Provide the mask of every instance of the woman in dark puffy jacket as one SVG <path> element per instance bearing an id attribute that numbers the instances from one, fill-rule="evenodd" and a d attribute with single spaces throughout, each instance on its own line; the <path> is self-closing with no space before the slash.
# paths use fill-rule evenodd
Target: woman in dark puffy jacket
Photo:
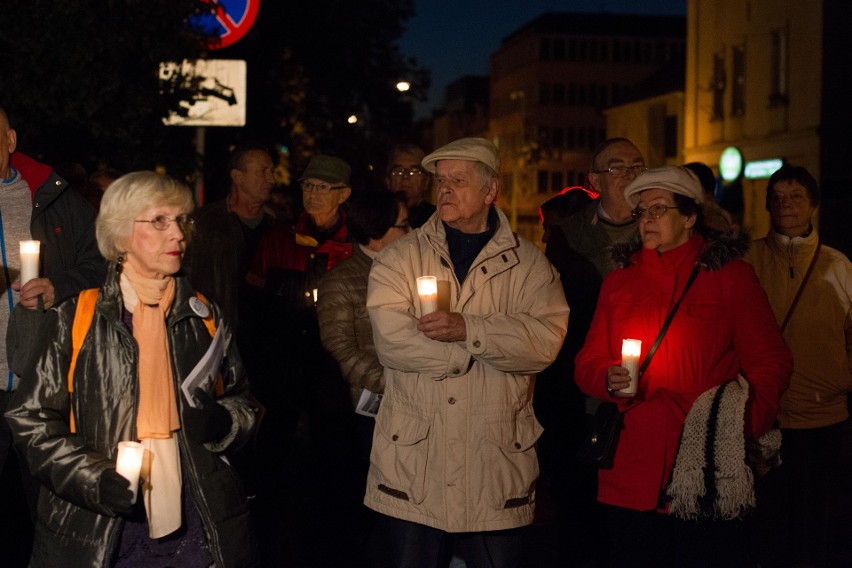
<path id="1" fill-rule="evenodd" d="M 359 438 L 362 442 L 359 452 L 368 463 L 374 423 L 374 418 L 366 415 L 377 411 L 377 396 L 384 393 L 383 369 L 376 354 L 366 303 L 367 284 L 372 261 L 383 248 L 410 231 L 407 207 L 402 196 L 385 190 L 371 193 L 349 203 L 349 232 L 357 244 L 354 248 L 352 257 L 343 261 L 330 270 L 322 282 L 319 291 L 318 312 L 321 338 L 324 346 L 339 364 L 342 375 L 350 385 L 353 407 L 359 411 L 358 422 Z M 365 405 L 358 409 L 360 401 Z"/>
<path id="2" fill-rule="evenodd" d="M 192 194 L 186 186 L 153 172 L 135 172 L 117 179 L 104 194 L 96 226 L 98 246 L 113 267 L 97 296 L 87 334 L 76 352 L 71 332 L 85 310 L 83 295 L 52 310 L 40 336 L 42 352 L 33 377 L 25 377 L 7 415 L 18 446 L 33 473 L 43 482 L 31 566 L 179 566 L 183 567 L 250 566 L 255 564 L 254 538 L 249 528 L 248 507 L 240 481 L 222 453 L 245 442 L 255 425 L 255 411 L 234 341 L 216 306 L 196 294 L 179 270 L 191 227 Z M 146 451 L 136 502 L 130 483 L 116 472 L 117 444 L 126 440 L 141 442 Z M 207 361 L 210 370 L 203 370 L 200 361 Z M 68 377 L 74 353 L 73 376 Z"/>

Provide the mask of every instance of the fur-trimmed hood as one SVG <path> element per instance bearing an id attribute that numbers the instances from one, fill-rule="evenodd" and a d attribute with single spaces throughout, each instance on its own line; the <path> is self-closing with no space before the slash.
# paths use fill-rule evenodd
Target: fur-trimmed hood
<path id="1" fill-rule="evenodd" d="M 704 235 L 705 244 L 700 256 L 700 263 L 703 269 L 713 271 L 718 270 L 730 261 L 744 257 L 750 246 L 750 239 L 745 232 L 725 232 L 709 231 Z M 632 256 L 643 247 L 638 230 L 629 242 L 614 244 L 611 250 L 611 257 L 615 265 L 621 268 L 625 268 L 633 264 Z"/>

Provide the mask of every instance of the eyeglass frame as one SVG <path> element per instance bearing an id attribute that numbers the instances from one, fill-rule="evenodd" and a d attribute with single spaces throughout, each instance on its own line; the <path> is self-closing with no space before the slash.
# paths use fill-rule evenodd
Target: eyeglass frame
<path id="1" fill-rule="evenodd" d="M 338 190 L 345 189 L 347 185 L 332 185 L 326 182 L 319 184 L 313 184 L 306 180 L 300 180 L 300 187 L 302 192 L 315 193 L 319 195 L 326 195 L 330 194 L 332 190 Z"/>
<path id="2" fill-rule="evenodd" d="M 155 216 L 151 219 L 147 220 L 138 220 L 134 219 L 134 223 L 149 223 L 155 229 L 159 231 L 165 231 L 169 229 L 172 223 L 177 223 L 182 232 L 186 232 L 194 229 L 195 221 L 190 215 L 186 214 L 179 215 L 173 219 L 165 215 L 161 214 Z M 162 226 L 157 226 L 164 222 L 166 224 Z"/>
<path id="3" fill-rule="evenodd" d="M 661 218 L 670 210 L 677 210 L 677 205 L 669 205 L 657 203 L 652 205 L 645 209 L 637 207 L 631 211 L 631 215 L 634 220 L 639 221 L 641 220 L 646 212 L 648 213 L 648 219 L 657 220 Z M 659 211 L 662 208 L 662 213 L 651 213 L 652 209 Z"/>
<path id="4" fill-rule="evenodd" d="M 628 171 L 633 171 L 637 175 L 638 175 L 648 170 L 648 167 L 644 165 L 638 165 L 628 166 L 624 165 L 618 166 L 613 166 L 602 170 L 592 171 L 589 173 L 600 174 L 608 173 L 614 177 L 625 177 Z M 621 172 L 623 173 L 616 173 Z"/>
<path id="5" fill-rule="evenodd" d="M 407 176 L 408 178 L 421 177 L 428 173 L 422 169 L 418 167 L 412 168 L 406 168 L 399 166 L 390 170 L 389 175 L 395 177 L 404 178 Z"/>

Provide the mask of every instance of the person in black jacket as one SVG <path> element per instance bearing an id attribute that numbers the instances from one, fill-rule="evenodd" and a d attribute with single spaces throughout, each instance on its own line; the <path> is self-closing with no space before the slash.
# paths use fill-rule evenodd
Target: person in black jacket
<path id="1" fill-rule="evenodd" d="M 104 279 L 105 263 L 96 246 L 94 225 L 95 211 L 66 181 L 55 173 L 52 168 L 16 151 L 18 139 L 5 110 L 0 105 L 0 242 L 3 251 L 0 287 L 4 296 L 0 306 L 0 424 L 0 474 L 4 470 L 12 445 L 12 437 L 3 414 L 14 391 L 36 355 L 33 348 L 36 329 L 43 318 L 45 310 L 86 288 L 99 285 Z M 39 277 L 20 285 L 19 240 L 40 240 L 40 256 Z M 30 506 L 30 516 L 34 519 L 38 485 L 21 462 L 24 493 Z M 0 487 L 0 503 L 12 503 L 21 486 L 16 482 Z M 15 519 L 14 527 L 26 523 L 26 519 Z M 15 539 L 15 546 L 24 546 L 19 539 Z"/>
<path id="2" fill-rule="evenodd" d="M 40 353 L 34 374 L 24 379 L 6 414 L 18 448 L 43 486 L 39 497 L 38 518 L 30 566 L 157 566 L 208 567 L 253 566 L 256 562 L 254 537 L 250 527 L 247 500 L 237 475 L 222 454 L 247 442 L 256 424 L 256 409 L 229 325 L 215 303 L 197 295 L 179 269 L 191 225 L 192 195 L 186 185 L 152 172 L 135 172 L 117 179 L 105 193 L 97 221 L 98 247 L 112 263 L 105 284 L 99 289 L 94 307 L 84 311 L 83 295 L 49 311 L 36 343 Z M 137 487 L 116 472 L 117 444 L 122 441 L 141 441 L 146 457 L 141 472 L 144 483 Z M 80 311 L 93 317 L 84 338 L 74 331 Z"/>

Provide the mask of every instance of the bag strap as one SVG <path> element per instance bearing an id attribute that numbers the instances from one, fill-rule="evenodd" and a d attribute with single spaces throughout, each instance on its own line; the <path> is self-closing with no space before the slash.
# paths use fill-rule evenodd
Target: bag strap
<path id="1" fill-rule="evenodd" d="M 783 334 L 786 327 L 790 320 L 794 310 L 802 294 L 804 288 L 815 266 L 821 247 L 821 243 L 818 242 L 812 259 L 794 298 L 780 327 L 781 333 Z M 792 266 L 791 268 L 791 277 L 792 275 Z"/>
<path id="2" fill-rule="evenodd" d="M 95 288 L 82 290 L 79 295 L 72 327 L 72 350 L 71 361 L 67 377 L 68 388 L 69 396 L 73 396 L 74 388 L 74 383 L 73 379 L 79 353 L 83 342 L 87 335 L 93 319 L 96 302 L 98 297 L 99 289 Z M 71 433 L 76 433 L 76 426 L 73 403 L 70 408 L 69 426 Z"/>
<path id="3" fill-rule="evenodd" d="M 680 296 L 669 312 L 660 332 L 645 357 L 638 371 L 637 381 L 642 377 L 663 339 L 687 291 L 691 286 L 695 280 L 700 270 L 701 266 L 697 262 Z"/>
<path id="4" fill-rule="evenodd" d="M 80 350 L 91 326 L 99 291 L 98 287 L 81 291 L 79 295 L 72 327 L 72 349 L 71 360 L 67 377 L 67 387 L 69 396 L 73 396 L 74 388 L 74 375 Z M 216 333 L 216 325 L 210 310 L 208 315 L 202 320 L 212 339 Z M 224 380 L 220 372 L 215 383 L 215 392 L 216 396 L 224 395 Z M 69 428 L 71 433 L 76 433 L 76 424 L 73 404 L 70 405 Z M 198 291 L 194 294 L 209 308 L 209 303 L 206 297 Z"/>

